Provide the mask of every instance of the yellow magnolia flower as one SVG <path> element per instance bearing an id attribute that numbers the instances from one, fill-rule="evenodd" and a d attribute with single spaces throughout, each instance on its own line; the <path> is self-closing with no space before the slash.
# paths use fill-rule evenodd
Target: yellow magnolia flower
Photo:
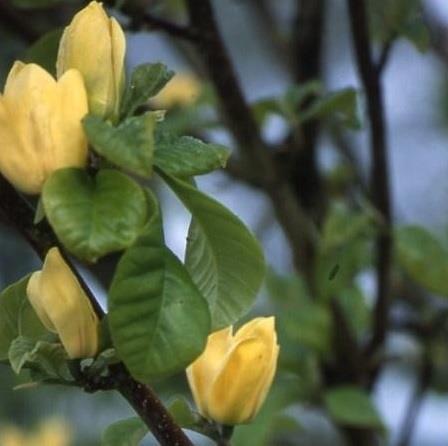
<path id="1" fill-rule="evenodd" d="M 46 256 L 42 271 L 33 273 L 27 285 L 27 295 L 33 307 L 40 319 L 47 329 L 58 334 L 62 343 L 70 359 L 94 357 L 98 349 L 98 334 L 99 322 L 91 303 L 81 287 L 77 279 L 63 259 L 57 248 L 51 248 Z"/>
<path id="2" fill-rule="evenodd" d="M 68 27 L 66 27 L 60 42 L 57 60 L 57 74 L 60 78 L 68 69 L 75 68 L 80 71 L 84 79 L 87 91 L 90 112 L 99 116 L 113 119 L 118 116 L 120 101 L 124 85 L 124 63 L 126 42 L 123 30 L 115 19 L 108 17 L 100 2 L 92 1 L 89 5 L 76 14 Z"/>
<path id="3" fill-rule="evenodd" d="M 210 335 L 204 352 L 187 370 L 188 381 L 196 404 L 200 413 L 207 418 L 226 425 L 232 425 L 250 422 L 258 412 L 265 399 L 274 378 L 279 350 L 275 328 L 275 321 L 274 317 L 254 319 L 240 328 L 234 336 L 231 327 L 226 328 Z"/>
<path id="4" fill-rule="evenodd" d="M 183 73 L 175 75 L 161 91 L 152 100 L 154 106 L 165 109 L 171 108 L 175 106 L 186 106 L 195 102 L 200 94 L 201 86 L 197 77 L 191 74 Z"/>
<path id="5" fill-rule="evenodd" d="M 69 426 L 63 420 L 56 418 L 50 418 L 42 423 L 34 434 L 31 435 L 26 446 L 69 446 L 72 435 Z"/>
<path id="6" fill-rule="evenodd" d="M 5 427 L 1 427 L 0 432 L 0 445 L 5 446 L 26 446 L 26 438 L 21 431 L 17 428 L 13 426 L 7 426 Z"/>
<path id="7" fill-rule="evenodd" d="M 50 419 L 43 421 L 38 427 L 36 431 L 27 434 L 14 426 L 5 426 L 0 428 L 0 446 L 69 446 L 72 436 L 69 426 L 63 420 L 56 418 L 50 418 Z"/>
<path id="8" fill-rule="evenodd" d="M 3 95 L 0 95 L 0 172 L 16 187 L 25 193 L 34 194 L 40 193 L 44 182 L 54 170 L 65 167 L 84 167 L 87 160 L 87 142 L 82 127 L 81 120 L 86 114 L 88 110 L 86 93 L 80 73 L 75 70 L 69 70 L 57 82 L 50 74 L 36 64 L 27 64 L 16 62 L 9 73 L 5 86 Z"/>

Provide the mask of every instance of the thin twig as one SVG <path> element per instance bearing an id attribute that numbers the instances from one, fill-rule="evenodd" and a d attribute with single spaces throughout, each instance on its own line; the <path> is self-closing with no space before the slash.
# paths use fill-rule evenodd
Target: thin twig
<path id="1" fill-rule="evenodd" d="M 193 444 L 174 421 L 157 396 L 150 387 L 142 384 L 134 380 L 122 364 L 111 368 L 112 372 L 111 379 L 115 384 L 115 388 L 125 397 L 147 425 L 162 446 L 193 446 Z M 0 175 L 0 218 L 14 227 L 27 241 L 42 260 L 50 248 L 59 244 L 51 229 L 45 222 L 36 226 L 33 224 L 34 212 L 21 195 Z M 99 316 L 104 315 L 96 300 L 86 284 L 72 265 L 70 265 L 84 289 L 94 305 Z"/>
<path id="2" fill-rule="evenodd" d="M 392 209 L 390 196 L 389 177 L 383 98 L 380 76 L 372 57 L 365 5 L 363 0 L 348 0 L 349 15 L 358 70 L 364 87 L 367 103 L 367 109 L 370 122 L 370 140 L 372 163 L 370 176 L 373 203 L 384 218 L 385 226 L 377 238 L 377 257 L 376 261 L 377 281 L 377 294 L 374 312 L 373 335 L 367 350 L 368 355 L 373 353 L 382 346 L 387 333 L 390 301 L 392 242 L 390 230 L 392 219 Z"/>
<path id="3" fill-rule="evenodd" d="M 166 33 L 174 37 L 184 39 L 188 41 L 195 41 L 199 38 L 198 34 L 194 30 L 187 26 L 182 25 L 171 22 L 162 18 L 160 18 L 148 13 L 144 13 L 138 20 L 148 29 L 161 31 Z"/>
<path id="4" fill-rule="evenodd" d="M 132 30 L 140 30 L 144 28 L 152 30 L 161 31 L 171 36 L 189 41 L 196 41 L 199 37 L 198 33 L 191 27 L 186 25 L 178 24 L 157 16 L 145 11 L 143 4 L 130 2 L 124 2 L 120 9 L 121 12 L 129 17 L 131 22 L 129 28 Z M 106 2 L 112 6 L 114 6 L 115 2 L 114 0 L 106 0 Z"/>

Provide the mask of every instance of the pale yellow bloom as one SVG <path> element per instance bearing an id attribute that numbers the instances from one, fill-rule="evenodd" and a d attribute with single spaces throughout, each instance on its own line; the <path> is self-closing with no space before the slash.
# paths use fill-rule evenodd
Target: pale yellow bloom
<path id="1" fill-rule="evenodd" d="M 98 334 L 99 322 L 91 303 L 81 287 L 77 279 L 63 259 L 57 248 L 51 248 L 46 256 L 42 271 L 33 273 L 27 285 L 27 295 L 33 307 L 40 319 L 47 329 L 58 334 L 62 343 L 70 359 L 94 357 L 98 349 Z"/>
<path id="2" fill-rule="evenodd" d="M 25 193 L 34 194 L 40 193 L 44 182 L 54 170 L 65 167 L 84 167 L 87 160 L 87 141 L 84 134 L 81 121 L 88 111 L 86 94 L 82 78 L 77 70 L 69 70 L 57 82 L 50 74 L 36 64 L 27 64 L 16 62 L 9 73 L 5 86 L 3 95 L 0 95 L 0 172 L 16 187 Z"/>
<path id="3" fill-rule="evenodd" d="M 240 328 L 234 336 L 231 327 L 226 328 L 210 335 L 205 351 L 187 370 L 187 376 L 197 408 L 202 415 L 223 424 L 230 425 L 250 422 L 258 412 L 265 399 L 273 380 L 276 369 L 279 350 L 275 328 L 275 321 L 274 317 L 254 319 Z"/>
<path id="4" fill-rule="evenodd" d="M 51 418 L 42 422 L 34 432 L 27 433 L 14 426 L 4 426 L 0 428 L 0 446 L 69 446 L 72 436 L 69 426 L 63 420 L 56 418 Z"/>
<path id="5" fill-rule="evenodd" d="M 5 426 L 0 428 L 0 446 L 26 446 L 26 436 L 17 428 L 13 426 Z"/>
<path id="6" fill-rule="evenodd" d="M 56 418 L 50 418 L 42 423 L 34 434 L 31 435 L 26 446 L 69 446 L 71 438 L 71 432 L 69 426 L 63 420 Z"/>
<path id="7" fill-rule="evenodd" d="M 66 27 L 60 42 L 57 60 L 57 74 L 60 78 L 66 71 L 72 68 L 78 69 L 83 76 L 87 91 L 90 112 L 102 117 L 114 119 L 118 116 L 120 101 L 124 85 L 124 63 L 126 43 L 124 33 L 118 22 L 113 18 L 108 17 L 101 3 L 92 1 L 89 5 L 76 14 L 68 27 Z"/>
<path id="8" fill-rule="evenodd" d="M 167 109 L 177 106 L 186 106 L 195 102 L 199 96 L 201 91 L 201 85 L 197 77 L 191 74 L 183 73 L 178 73 L 168 83 L 152 100 L 155 107 Z"/>

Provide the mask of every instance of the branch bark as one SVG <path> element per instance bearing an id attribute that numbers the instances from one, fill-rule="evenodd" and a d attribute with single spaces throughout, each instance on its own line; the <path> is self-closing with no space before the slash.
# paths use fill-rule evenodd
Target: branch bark
<path id="1" fill-rule="evenodd" d="M 376 270 L 377 282 L 377 294 L 374 312 L 373 335 L 367 350 L 367 354 L 375 353 L 383 344 L 387 333 L 390 302 L 392 247 L 391 225 L 392 221 L 392 206 L 390 197 L 389 174 L 387 155 L 387 148 L 384 112 L 383 95 L 379 69 L 372 56 L 365 5 L 363 0 L 348 0 L 349 16 L 358 71 L 365 91 L 367 103 L 367 110 L 370 122 L 370 134 L 371 168 L 370 176 L 372 200 L 377 209 L 384 218 L 384 226 L 377 238 L 376 244 L 377 248 Z"/>
<path id="2" fill-rule="evenodd" d="M 145 386 L 132 378 L 124 366 L 121 364 L 111 369 L 111 381 L 115 383 L 115 387 L 137 412 L 162 446 L 194 446 L 182 430 L 175 422 L 162 403 L 149 386 Z M 41 223 L 37 226 L 33 224 L 34 212 L 32 208 L 24 199 L 4 178 L 0 175 L 0 218 L 11 225 L 24 237 L 40 258 L 44 259 L 47 252 L 51 247 L 60 245 L 50 227 L 45 223 Z M 81 285 L 90 299 L 100 317 L 105 316 L 94 296 L 75 268 L 70 264 Z"/>

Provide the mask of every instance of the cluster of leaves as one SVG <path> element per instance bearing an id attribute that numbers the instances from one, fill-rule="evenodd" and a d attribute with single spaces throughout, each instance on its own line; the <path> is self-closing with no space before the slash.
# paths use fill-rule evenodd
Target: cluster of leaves
<path id="1" fill-rule="evenodd" d="M 112 124 L 90 114 L 84 118 L 83 125 L 92 149 L 95 165 L 89 170 L 73 168 L 59 169 L 47 181 L 41 194 L 41 211 L 68 252 L 83 262 L 94 263 L 114 252 L 123 252 L 117 265 L 108 293 L 108 313 L 103 324 L 110 343 L 103 342 L 103 351 L 114 349 L 113 360 L 122 360 L 134 378 L 146 384 L 182 371 L 202 352 L 210 332 L 235 323 L 251 307 L 263 280 L 265 270 L 263 253 L 258 242 L 241 221 L 226 208 L 196 188 L 193 177 L 224 167 L 229 153 L 224 147 L 168 132 L 159 125 L 164 116 L 163 112 L 147 110 L 148 100 L 160 91 L 174 74 L 161 64 L 146 64 L 135 68 L 123 97 L 119 123 Z M 29 368 L 34 381 L 72 383 L 76 380 L 68 366 L 66 354 L 53 336 L 47 333 L 35 314 L 26 297 L 27 277 L 5 289 L 0 296 L 0 360 L 8 360 L 16 373 Z M 192 216 L 187 242 L 185 262 L 181 262 L 165 244 L 162 215 L 158 200 L 146 183 L 156 175 L 169 186 Z M 88 363 L 88 370 L 103 373 L 109 362 L 102 353 L 93 363 Z"/>

